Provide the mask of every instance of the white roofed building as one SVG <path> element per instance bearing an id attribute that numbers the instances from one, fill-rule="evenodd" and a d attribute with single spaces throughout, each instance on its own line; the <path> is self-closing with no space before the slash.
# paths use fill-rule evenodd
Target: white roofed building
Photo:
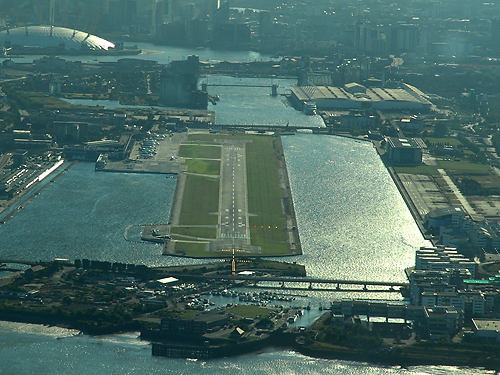
<path id="1" fill-rule="evenodd" d="M 302 110 L 303 103 L 310 102 L 314 102 L 319 110 L 337 110 L 368 109 L 401 111 L 409 110 L 425 112 L 429 110 L 432 104 L 424 93 L 412 86 L 404 84 L 399 88 L 394 89 L 374 87 L 368 88 L 362 85 L 355 83 L 347 83 L 343 87 L 337 86 L 293 86 L 291 89 L 291 101 L 297 109 Z"/>
<path id="2" fill-rule="evenodd" d="M 106 40 L 86 32 L 61 27 L 41 26 L 30 26 L 26 27 L 19 27 L 6 30 L 0 32 L 0 45 L 6 48 L 11 48 L 16 49 L 20 48 L 35 49 L 63 49 L 67 51 L 79 51 L 83 50 L 98 51 L 105 51 L 116 48 L 114 44 Z"/>

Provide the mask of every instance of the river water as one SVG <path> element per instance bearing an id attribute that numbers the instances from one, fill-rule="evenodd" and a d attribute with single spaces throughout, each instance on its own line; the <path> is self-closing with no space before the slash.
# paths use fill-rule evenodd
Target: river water
<path id="1" fill-rule="evenodd" d="M 304 255 L 286 260 L 305 264 L 309 276 L 366 280 L 405 281 L 403 269 L 414 264 L 414 251 L 425 243 L 401 197 L 371 144 L 346 138 L 301 133 L 282 138 Z M 92 164 L 79 163 L 51 185 L 9 221 L 0 227 L 0 258 L 31 260 L 51 260 L 57 257 L 94 259 L 144 264 L 154 266 L 193 263 L 200 261 L 163 257 L 161 246 L 139 242 L 141 225 L 167 222 L 175 187 L 175 180 L 156 175 L 95 173 Z M 139 341 L 135 333 L 102 337 L 77 335 L 72 331 L 32 325 L 0 322 L 0 374 L 64 374 L 76 372 L 86 374 L 154 374 L 159 373 L 232 374 L 236 372 L 244 374 L 390 374 L 476 374 L 484 372 L 477 369 L 468 370 L 449 367 L 426 367 L 407 369 L 386 368 L 360 363 L 308 358 L 291 351 L 270 349 L 260 353 L 206 362 L 180 359 L 152 358 L 150 343 Z M 221 103 L 214 107 L 219 123 L 245 123 L 257 108 L 262 119 L 284 124 L 284 117 L 295 123 L 318 120 L 286 107 L 279 98 L 271 98 L 267 88 L 259 88 L 238 105 L 236 88 L 214 87 L 221 96 Z M 318 303 L 352 295 L 317 293 L 311 298 Z M 370 295 L 365 297 L 394 299 L 398 297 Z M 183 50 L 187 55 L 194 51 Z"/>

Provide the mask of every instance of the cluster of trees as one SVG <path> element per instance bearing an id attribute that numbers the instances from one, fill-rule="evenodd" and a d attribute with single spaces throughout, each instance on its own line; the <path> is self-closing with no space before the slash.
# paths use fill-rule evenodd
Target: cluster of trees
<path id="1" fill-rule="evenodd" d="M 485 196 L 496 195 L 500 195 L 500 188 L 496 187 L 492 188 L 486 188 L 482 186 L 479 182 L 473 179 L 467 178 L 462 178 L 459 182 L 459 187 L 462 194 L 467 195 Z"/>
<path id="2" fill-rule="evenodd" d="M 29 317 L 48 322 L 71 323 L 77 328 L 84 329 L 90 327 L 95 327 L 114 326 L 134 323 L 134 315 L 137 311 L 133 308 L 130 312 L 121 304 L 115 304 L 112 308 L 106 309 L 99 309 L 94 307 L 82 309 L 40 306 L 28 306 L 20 305 L 11 301 L 0 300 L 0 313 L 12 315 L 13 314 L 22 321 L 31 321 Z M 142 313 L 142 305 L 136 310 Z"/>
<path id="3" fill-rule="evenodd" d="M 464 136 L 459 134 L 457 137 L 461 144 L 470 151 L 474 153 L 474 155 L 473 156 L 469 156 L 469 161 L 482 164 L 486 164 L 487 160 L 485 153 L 481 150 L 479 146 L 470 141 L 469 139 Z"/>
<path id="4" fill-rule="evenodd" d="M 318 337 L 320 341 L 344 347 L 362 349 L 374 349 L 383 345 L 383 339 L 378 333 L 374 333 L 370 331 L 361 324 L 355 324 L 349 327 L 342 328 L 328 322 L 327 327 L 322 331 Z"/>

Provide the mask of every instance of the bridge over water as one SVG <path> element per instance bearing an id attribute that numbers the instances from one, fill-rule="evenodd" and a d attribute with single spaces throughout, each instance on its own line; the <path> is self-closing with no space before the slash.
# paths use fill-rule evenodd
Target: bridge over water
<path id="1" fill-rule="evenodd" d="M 203 84 L 202 82 L 202 89 L 203 91 L 207 91 L 207 87 L 239 87 L 246 88 L 250 87 L 263 88 L 271 88 L 271 95 L 275 97 L 275 96 L 279 95 L 277 90 L 279 86 L 278 84 L 265 84 L 267 85 L 261 84 L 230 84 L 208 83 L 204 82 Z"/>
<path id="2" fill-rule="evenodd" d="M 393 282 L 334 279 L 330 279 L 303 277 L 287 277 L 265 276 L 222 275 L 189 275 L 189 277 L 205 280 L 211 279 L 216 280 L 241 281 L 247 282 L 247 287 L 274 289 L 307 290 L 335 292 L 379 292 L 400 293 L 403 288 L 409 287 L 409 283 Z M 181 278 L 186 276 L 185 274 L 173 275 L 172 276 Z"/>

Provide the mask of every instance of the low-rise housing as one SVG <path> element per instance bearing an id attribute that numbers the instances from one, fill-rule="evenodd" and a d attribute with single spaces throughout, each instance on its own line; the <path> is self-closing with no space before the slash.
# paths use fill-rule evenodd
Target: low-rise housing
<path id="1" fill-rule="evenodd" d="M 500 320 L 494 319 L 477 319 L 473 318 L 472 321 L 473 327 L 474 337 L 482 341 L 491 342 L 500 342 Z"/>

